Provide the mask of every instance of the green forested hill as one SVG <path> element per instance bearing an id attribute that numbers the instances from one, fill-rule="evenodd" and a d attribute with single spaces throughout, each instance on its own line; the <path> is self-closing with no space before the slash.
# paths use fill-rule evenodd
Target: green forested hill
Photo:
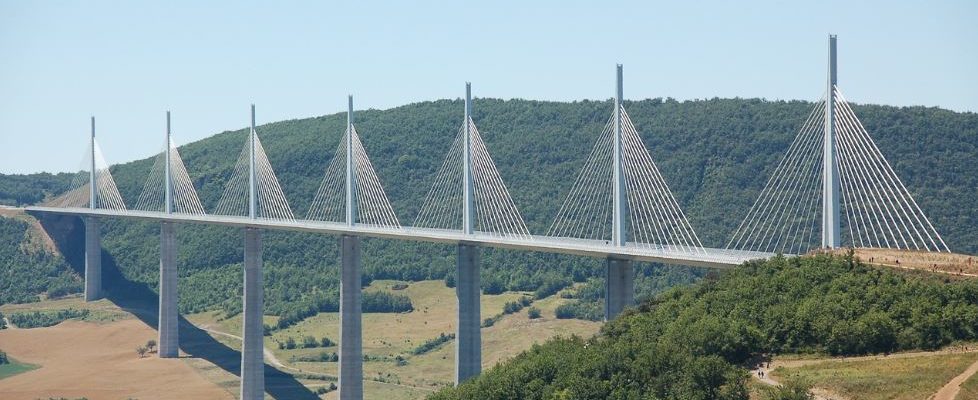
<path id="1" fill-rule="evenodd" d="M 823 256 L 774 259 L 748 263 L 691 286 L 674 289 L 647 302 L 606 324 L 595 338 L 555 338 L 501 364 L 458 387 L 443 389 L 431 397 L 437 399 L 748 399 L 746 371 L 738 366 L 758 354 L 803 353 L 827 353 L 835 355 L 856 355 L 914 349 L 933 349 L 958 340 L 978 339 L 978 280 L 946 282 L 947 278 L 924 274 L 909 274 L 868 267 L 851 258 Z"/>
<path id="2" fill-rule="evenodd" d="M 705 245 L 722 247 L 759 192 L 812 106 L 810 102 L 745 99 L 718 99 L 683 102 L 657 99 L 624 103 L 676 197 Z M 477 99 L 473 116 L 515 201 L 532 232 L 544 234 L 611 111 L 610 102 L 585 101 L 568 103 L 515 100 Z M 955 252 L 978 253 L 978 162 L 978 114 L 919 107 L 855 106 L 855 110 L 915 197 Z M 367 110 L 356 113 L 358 131 L 402 224 L 411 225 L 462 119 L 462 101 L 442 100 L 412 104 L 387 110 Z M 270 313 L 284 314 L 328 308 L 335 304 L 336 252 L 335 238 L 318 235 L 271 232 L 266 234 L 267 303 Z M 345 113 L 321 117 L 271 123 L 258 127 L 262 142 L 297 217 L 305 214 L 344 129 Z M 184 226 L 178 231 L 181 244 L 181 306 L 185 312 L 221 304 L 234 312 L 240 283 L 241 233 L 218 227 Z M 599 260 L 486 249 L 483 286 L 533 290 L 545 282 L 563 284 L 597 275 Z M 367 239 L 364 252 L 365 280 L 380 278 L 417 279 L 444 277 L 454 271 L 454 247 Z M 221 133 L 179 149 L 206 208 L 214 209 L 246 137 L 245 129 Z M 126 279 L 155 286 L 158 264 L 158 225 L 124 221 L 105 222 L 103 244 Z M 112 167 L 112 172 L 127 204 L 134 204 L 154 160 L 146 159 Z M 686 271 L 685 282 L 701 274 Z M 52 178 L 36 180 L 51 186 Z M 1 187 L 9 177 L 0 177 Z"/>

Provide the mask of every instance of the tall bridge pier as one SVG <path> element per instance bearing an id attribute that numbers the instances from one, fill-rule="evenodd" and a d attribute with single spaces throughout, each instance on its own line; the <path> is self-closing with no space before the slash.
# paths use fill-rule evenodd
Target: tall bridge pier
<path id="1" fill-rule="evenodd" d="M 256 228 L 244 228 L 244 270 L 243 313 L 242 334 L 240 400 L 260 400 L 264 398 L 263 327 L 263 276 L 262 231 Z"/>
<path id="2" fill-rule="evenodd" d="M 93 301 L 101 298 L 101 256 L 100 237 L 98 220 L 94 217 L 84 217 L 85 235 L 85 283 L 84 296 L 86 301 Z"/>

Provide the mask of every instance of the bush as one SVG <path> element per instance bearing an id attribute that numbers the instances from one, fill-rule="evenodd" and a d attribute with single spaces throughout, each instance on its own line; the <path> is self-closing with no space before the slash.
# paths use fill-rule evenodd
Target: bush
<path id="1" fill-rule="evenodd" d="M 504 304 L 503 314 L 512 314 L 520 311 L 523 307 L 523 305 L 517 301 L 511 301 Z"/>
<path id="2" fill-rule="evenodd" d="M 89 316 L 89 310 L 85 309 L 81 310 L 69 309 L 62 309 L 64 310 L 48 311 L 20 312 L 11 314 L 9 318 L 10 322 L 20 328 L 28 329 L 33 328 L 53 326 L 66 320 L 76 318 L 83 318 Z"/>
<path id="3" fill-rule="evenodd" d="M 555 316 L 559 319 L 574 319 L 572 318 L 594 321 L 599 321 L 603 319 L 603 315 L 602 304 L 595 302 L 587 302 L 576 300 L 558 306 L 555 310 Z"/>
<path id="4" fill-rule="evenodd" d="M 531 319 L 536 319 L 541 318 L 541 311 L 535 307 L 530 307 L 528 310 L 528 318 Z"/>
<path id="5" fill-rule="evenodd" d="M 337 344 L 327 337 L 323 336 L 320 340 L 320 347 L 331 347 L 336 345 Z"/>
<path id="6" fill-rule="evenodd" d="M 7 364 L 9 363 L 9 360 L 6 353 L 1 350 L 0 351 L 0 365 Z"/>
<path id="7" fill-rule="evenodd" d="M 305 348 L 314 348 L 318 346 L 319 342 L 312 336 L 304 336 L 302 340 L 302 347 Z"/>
<path id="8" fill-rule="evenodd" d="M 811 392 L 811 386 L 804 383 L 792 380 L 791 380 L 780 386 L 766 388 L 763 399 L 768 400 L 815 400 L 815 396 Z"/>
<path id="9" fill-rule="evenodd" d="M 384 291 L 372 291 L 363 293 L 362 302 L 362 306 L 363 312 L 372 313 L 401 313 L 413 311 L 413 306 L 408 296 L 401 294 L 395 294 Z"/>
<path id="10" fill-rule="evenodd" d="M 568 279 L 554 276 L 545 280 L 541 286 L 537 288 L 534 294 L 536 299 L 542 299 L 555 294 L 562 289 L 571 285 L 573 283 Z"/>
<path id="11" fill-rule="evenodd" d="M 424 354 L 436 349 L 445 343 L 455 338 L 455 333 L 444 334 L 446 333 L 441 333 L 438 337 L 428 340 L 422 344 L 413 349 L 411 352 L 414 355 L 419 355 Z"/>
<path id="12" fill-rule="evenodd" d="M 338 353 L 322 351 L 317 354 L 313 355 L 304 355 L 294 356 L 290 358 L 293 362 L 338 362 Z"/>

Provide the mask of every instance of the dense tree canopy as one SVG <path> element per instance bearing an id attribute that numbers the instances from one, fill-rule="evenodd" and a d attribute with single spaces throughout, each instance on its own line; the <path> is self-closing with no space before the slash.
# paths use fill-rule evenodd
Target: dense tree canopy
<path id="1" fill-rule="evenodd" d="M 846 257 L 817 256 L 804 258 L 777 258 L 767 261 L 752 262 L 690 286 L 674 289 L 652 299 L 604 326 L 600 335 L 590 339 L 558 338 L 537 346 L 456 388 L 443 389 L 433 399 L 542 399 L 563 398 L 586 399 L 746 399 L 745 371 L 738 366 L 757 354 L 791 352 L 854 355 L 914 349 L 932 349 L 955 340 L 978 340 L 978 280 L 947 281 L 940 277 L 923 274 L 911 275 L 868 267 Z"/>

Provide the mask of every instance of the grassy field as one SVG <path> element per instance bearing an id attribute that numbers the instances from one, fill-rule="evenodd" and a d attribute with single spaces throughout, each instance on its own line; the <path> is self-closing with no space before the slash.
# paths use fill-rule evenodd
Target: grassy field
<path id="1" fill-rule="evenodd" d="M 978 373 L 972 376 L 961 385 L 961 389 L 956 399 L 978 399 Z"/>
<path id="2" fill-rule="evenodd" d="M 35 369 L 40 367 L 36 365 L 18 362 L 18 361 L 8 356 L 8 364 L 0 364 L 0 379 L 2 379 Z"/>
<path id="3" fill-rule="evenodd" d="M 365 291 L 391 291 L 406 295 L 411 299 L 415 311 L 407 313 L 363 313 L 363 351 L 368 360 L 364 362 L 365 397 L 393 400 L 422 398 L 439 388 L 453 383 L 455 342 L 451 340 L 424 354 L 414 355 L 412 350 L 427 341 L 444 334 L 454 333 L 456 312 L 455 289 L 446 287 L 443 281 L 406 282 L 379 280 L 373 282 Z M 483 368 L 487 369 L 499 362 L 520 353 L 534 344 L 558 335 L 590 336 L 598 331 L 601 323 L 578 320 L 556 320 L 553 309 L 567 300 L 555 295 L 535 302 L 533 306 L 541 310 L 541 318 L 530 320 L 526 309 L 500 318 L 493 326 L 482 329 Z M 317 355 L 321 352 L 333 353 L 338 351 L 337 346 L 302 349 L 278 349 L 290 337 L 300 344 L 304 336 L 312 336 L 318 340 L 324 336 L 338 343 L 339 318 L 337 313 L 320 313 L 287 329 L 275 332 L 265 338 L 265 347 L 293 372 L 319 374 L 334 378 L 337 373 L 337 362 L 296 362 L 299 357 Z M 218 312 L 207 312 L 186 316 L 194 324 L 238 336 L 241 329 L 241 316 L 220 320 Z M 501 314 L 505 303 L 533 293 L 509 292 L 497 295 L 482 295 L 481 314 L 482 320 Z M 216 339 L 233 348 L 240 348 L 240 342 L 231 338 L 213 335 Z M 266 323 L 274 325 L 275 317 L 266 317 Z M 310 387 L 314 387 L 323 381 L 310 381 Z M 407 287 L 395 291 L 395 285 Z"/>
<path id="4" fill-rule="evenodd" d="M 901 400 L 924 399 L 933 394 L 978 359 L 978 353 L 955 353 L 925 356 L 898 358 L 883 358 L 852 361 L 838 360 L 819 362 L 793 367 L 780 367 L 771 373 L 778 381 L 802 380 L 820 388 L 854 399 L 877 400 Z M 976 397 L 958 396 L 959 399 Z"/>

